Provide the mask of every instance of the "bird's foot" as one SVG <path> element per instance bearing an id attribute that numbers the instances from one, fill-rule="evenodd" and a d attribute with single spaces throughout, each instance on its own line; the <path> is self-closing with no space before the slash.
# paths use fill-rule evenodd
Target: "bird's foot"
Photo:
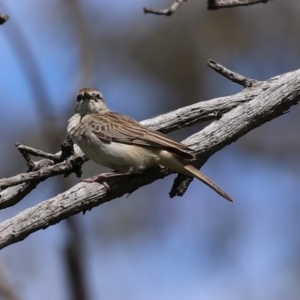
<path id="1" fill-rule="evenodd" d="M 110 189 L 110 187 L 108 183 L 106 182 L 115 177 L 117 177 L 127 175 L 134 173 L 134 170 L 132 169 L 128 170 L 130 171 L 122 172 L 117 171 L 106 173 L 104 173 L 87 178 L 82 180 L 84 182 L 90 183 L 97 182 L 101 184 L 109 191 Z"/>
<path id="2" fill-rule="evenodd" d="M 103 173 L 105 174 L 96 175 L 89 178 L 84 179 L 81 181 L 89 183 L 97 182 L 103 185 L 108 192 L 110 189 L 110 187 L 107 182 L 106 183 L 108 177 L 106 177 L 106 174 L 111 174 L 109 173 Z"/>

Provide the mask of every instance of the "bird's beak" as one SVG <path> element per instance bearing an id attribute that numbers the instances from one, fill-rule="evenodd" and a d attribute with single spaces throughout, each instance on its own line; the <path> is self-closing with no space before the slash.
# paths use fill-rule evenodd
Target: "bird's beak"
<path id="1" fill-rule="evenodd" d="M 89 93 L 85 92 L 84 91 L 83 98 L 86 99 L 91 99 L 91 95 Z"/>

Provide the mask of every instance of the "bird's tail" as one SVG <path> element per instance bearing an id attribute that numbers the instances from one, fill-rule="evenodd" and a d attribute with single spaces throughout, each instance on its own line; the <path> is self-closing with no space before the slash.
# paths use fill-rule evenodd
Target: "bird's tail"
<path id="1" fill-rule="evenodd" d="M 233 199 L 222 189 L 214 182 L 204 174 L 194 167 L 195 166 L 189 165 L 183 165 L 184 169 L 191 173 L 190 176 L 195 177 L 211 188 L 227 200 L 231 202 L 233 202 Z M 187 172 L 186 175 L 188 175 Z"/>
<path id="2" fill-rule="evenodd" d="M 211 188 L 227 200 L 233 203 L 233 199 L 223 190 L 215 183 L 209 178 L 201 172 L 198 169 L 191 165 L 185 159 L 174 153 L 165 150 L 161 150 L 159 154 L 160 159 L 159 163 L 162 165 L 167 167 L 179 173 L 181 173 L 188 176 L 195 177 Z"/>

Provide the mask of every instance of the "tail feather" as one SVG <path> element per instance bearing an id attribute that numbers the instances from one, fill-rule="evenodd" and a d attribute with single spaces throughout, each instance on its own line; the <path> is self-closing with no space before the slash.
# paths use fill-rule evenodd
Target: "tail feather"
<path id="1" fill-rule="evenodd" d="M 233 199 L 223 190 L 215 183 L 209 178 L 193 166 L 189 164 L 189 162 L 180 156 L 174 153 L 172 153 L 166 150 L 163 150 L 159 152 L 160 161 L 159 159 L 160 164 L 169 168 L 179 173 L 180 173 L 184 174 L 188 176 L 195 177 L 211 188 L 227 200 L 233 203 Z"/>
<path id="2" fill-rule="evenodd" d="M 193 166 L 191 165 L 184 165 L 184 167 L 187 171 L 191 173 L 191 176 L 195 177 L 211 188 L 216 192 L 227 200 L 231 202 L 234 202 L 232 198 L 222 189 L 208 177 Z"/>

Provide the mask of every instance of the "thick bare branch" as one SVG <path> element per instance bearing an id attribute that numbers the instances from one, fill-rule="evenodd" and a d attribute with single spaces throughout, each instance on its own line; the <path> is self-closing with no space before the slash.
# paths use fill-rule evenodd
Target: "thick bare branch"
<path id="1" fill-rule="evenodd" d="M 213 154 L 253 129 L 285 113 L 293 105 L 297 104 L 300 100 L 300 69 L 271 79 L 258 86 L 248 89 L 257 95 L 248 101 L 241 104 L 227 113 L 223 115 L 220 119 L 213 122 L 203 130 L 189 137 L 183 142 L 196 151 L 197 157 L 196 165 L 200 166 Z M 101 184 L 95 183 L 87 183 L 81 182 L 65 192 L 60 194 L 33 207 L 25 210 L 12 218 L 5 221 L 0 224 L 0 249 L 18 241 L 22 240 L 32 233 L 38 230 L 43 229 L 60 221 L 72 215 L 89 210 L 96 206 L 133 191 L 160 178 L 162 178 L 170 174 L 169 170 L 157 167 L 147 170 L 144 175 L 138 174 L 113 178 L 110 183 L 111 190 L 108 194 L 106 190 Z"/>
<path id="2" fill-rule="evenodd" d="M 18 186 L 13 186 L 1 191 L 0 196 L 0 209 L 3 209 L 14 205 L 18 203 L 19 202 L 34 189 L 35 189 L 37 185 L 42 181 L 38 180 L 33 180 L 33 181 L 20 184 L 16 185 Z"/>

